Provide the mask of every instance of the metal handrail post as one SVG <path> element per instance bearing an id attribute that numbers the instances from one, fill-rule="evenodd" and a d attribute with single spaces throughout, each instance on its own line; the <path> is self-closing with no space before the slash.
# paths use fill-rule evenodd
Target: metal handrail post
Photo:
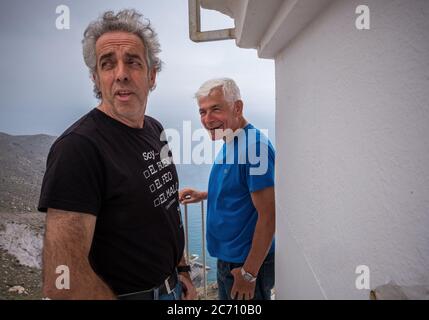
<path id="1" fill-rule="evenodd" d="M 206 266 L 206 260 L 205 247 L 206 249 L 205 242 L 205 226 L 204 207 L 204 200 L 202 200 L 201 203 L 202 226 L 202 243 L 203 263 L 203 269 L 204 289 L 204 295 L 206 301 L 207 299 L 207 285 Z"/>
<path id="2" fill-rule="evenodd" d="M 186 263 L 188 263 L 190 262 L 189 247 L 188 228 L 188 209 L 187 204 L 184 204 L 185 214 L 185 239 L 186 257 Z"/>

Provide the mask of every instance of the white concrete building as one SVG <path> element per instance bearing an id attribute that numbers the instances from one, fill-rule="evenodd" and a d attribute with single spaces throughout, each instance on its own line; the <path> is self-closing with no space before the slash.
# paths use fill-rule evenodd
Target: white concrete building
<path id="1" fill-rule="evenodd" d="M 202 7 L 219 11 L 234 18 L 236 43 L 241 48 L 256 48 L 260 58 L 275 59 L 276 77 L 276 200 L 277 204 L 276 259 L 276 299 L 369 299 L 369 290 L 356 288 L 356 282 L 363 279 L 356 272 L 357 266 L 364 265 L 369 267 L 369 285 L 371 290 L 392 280 L 402 286 L 429 285 L 429 0 L 201 0 Z M 369 30 L 356 27 L 369 23 Z M 360 5 L 366 5 L 370 12 L 362 11 Z"/>

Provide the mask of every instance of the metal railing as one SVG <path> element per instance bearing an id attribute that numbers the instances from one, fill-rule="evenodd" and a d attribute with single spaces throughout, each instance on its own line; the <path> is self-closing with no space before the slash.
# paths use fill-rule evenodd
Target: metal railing
<path id="1" fill-rule="evenodd" d="M 204 299 L 207 299 L 207 286 L 206 263 L 206 255 L 205 250 L 206 252 L 205 237 L 205 227 L 204 204 L 204 200 L 203 200 L 199 203 L 201 203 L 201 214 L 202 236 L 202 249 L 203 271 L 203 275 L 204 295 Z M 189 262 L 190 255 L 189 252 L 189 235 L 188 212 L 188 205 L 184 203 L 184 211 L 185 233 L 185 244 L 186 256 Z"/>
<path id="2" fill-rule="evenodd" d="M 220 40 L 235 39 L 235 28 L 216 30 L 207 31 L 201 32 L 201 7 L 200 0 L 188 0 L 189 18 L 189 35 L 191 40 L 195 42 L 216 41 Z"/>

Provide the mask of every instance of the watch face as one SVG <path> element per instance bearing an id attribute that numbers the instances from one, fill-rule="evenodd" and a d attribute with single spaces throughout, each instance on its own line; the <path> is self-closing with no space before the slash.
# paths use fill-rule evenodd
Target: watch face
<path id="1" fill-rule="evenodd" d="M 244 278 L 246 281 L 250 281 L 249 282 L 253 280 L 252 276 L 251 276 L 247 273 L 244 274 Z"/>
<path id="2" fill-rule="evenodd" d="M 254 277 L 254 276 L 247 272 L 242 268 L 241 271 L 242 269 L 242 275 L 245 280 L 249 282 L 253 282 L 256 281 L 256 277 Z"/>

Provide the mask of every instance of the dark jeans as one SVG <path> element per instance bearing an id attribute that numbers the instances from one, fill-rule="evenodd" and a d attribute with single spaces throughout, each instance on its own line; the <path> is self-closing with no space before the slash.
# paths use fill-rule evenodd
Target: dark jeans
<path id="1" fill-rule="evenodd" d="M 262 265 L 259 271 L 256 282 L 254 300 L 271 300 L 271 290 L 274 286 L 274 262 L 275 256 L 273 252 L 267 256 Z M 231 295 L 230 295 L 234 280 L 234 278 L 230 272 L 235 268 L 242 267 L 244 263 L 232 263 L 223 261 L 218 259 L 217 264 L 217 277 L 219 300 L 232 300 Z"/>

